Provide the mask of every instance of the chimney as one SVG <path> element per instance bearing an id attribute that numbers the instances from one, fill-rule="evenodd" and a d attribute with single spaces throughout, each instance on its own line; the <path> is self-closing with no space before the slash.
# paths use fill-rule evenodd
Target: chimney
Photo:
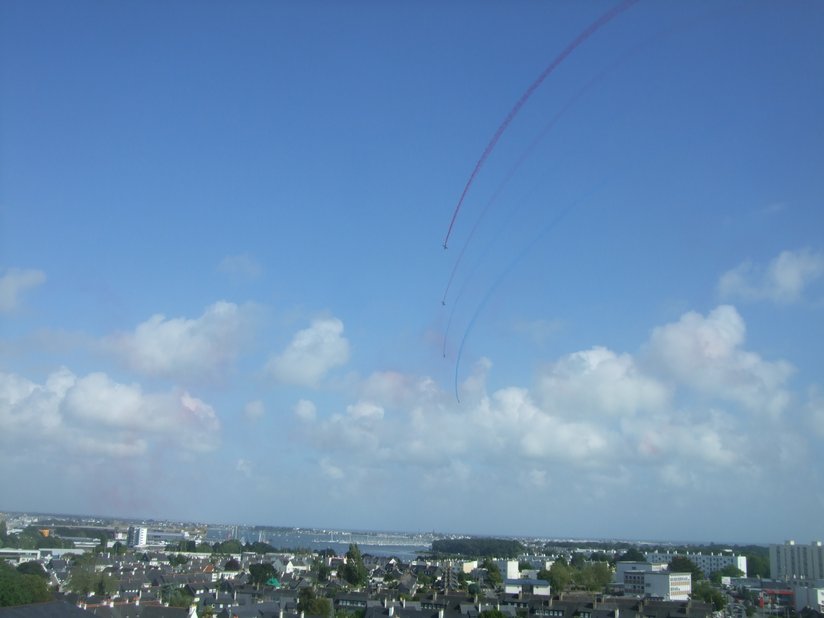
<path id="1" fill-rule="evenodd" d="M 406 600 L 407 599 L 403 598 L 401 600 L 401 605 L 404 609 L 406 606 Z"/>
<path id="2" fill-rule="evenodd" d="M 388 608 L 388 616 L 392 617 L 393 615 L 394 617 L 394 605 L 393 605 Z"/>
<path id="3" fill-rule="evenodd" d="M 442 608 L 438 610 L 438 618 L 444 618 L 444 608 L 443 610 Z"/>

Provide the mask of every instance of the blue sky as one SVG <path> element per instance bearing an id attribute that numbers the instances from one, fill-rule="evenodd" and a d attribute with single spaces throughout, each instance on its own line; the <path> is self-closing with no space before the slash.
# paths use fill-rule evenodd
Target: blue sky
<path id="1" fill-rule="evenodd" d="M 641 0 L 615 16 L 574 49 L 519 107 L 467 190 L 445 252 L 441 246 L 465 184 L 492 137 L 527 89 L 579 34 L 618 2 L 508 2 L 4 2 L 0 8 L 0 401 L 0 508 L 290 525 L 588 537 L 769 542 L 823 537 L 824 443 L 824 202 L 824 6 L 814 2 L 657 3 Z"/>

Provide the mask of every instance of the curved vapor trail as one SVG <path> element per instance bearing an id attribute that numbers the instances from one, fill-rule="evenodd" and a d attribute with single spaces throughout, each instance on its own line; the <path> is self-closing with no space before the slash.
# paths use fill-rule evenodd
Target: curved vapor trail
<path id="1" fill-rule="evenodd" d="M 524 257 L 528 255 L 538 242 L 566 217 L 581 200 L 575 200 L 562 209 L 514 258 L 499 275 L 487 291 L 474 312 L 461 339 L 456 356 L 454 379 L 454 388 L 456 399 L 460 404 L 458 381 L 460 362 L 465 344 L 479 316 L 499 286 Z M 601 190 L 606 183 L 602 182 L 590 193 L 589 197 Z"/>
<path id="2" fill-rule="evenodd" d="M 682 24 L 676 24 L 639 43 L 620 56 L 587 81 L 573 96 L 568 99 L 524 150 L 514 165 L 509 169 L 476 219 L 453 265 L 441 299 L 442 305 L 446 305 L 448 296 L 467 249 L 489 210 L 497 201 L 503 191 L 508 185 L 522 165 L 533 153 L 536 148 L 547 136 L 565 114 L 597 84 L 608 76 L 621 65 L 656 41 L 665 37 L 680 29 L 684 29 L 691 26 L 693 22 Z M 459 289 L 455 302 L 463 295 Z"/>
<path id="3" fill-rule="evenodd" d="M 602 15 L 576 36 L 542 72 L 522 95 L 509 112 L 493 135 L 476 164 L 465 185 L 451 218 L 443 243 L 444 250 L 448 247 L 448 242 L 460 209 L 468 191 L 479 171 L 512 121 L 527 101 L 547 77 L 579 46 L 599 29 L 639 0 L 625 0 Z"/>
<path id="4" fill-rule="evenodd" d="M 487 249 L 474 264 L 464 280 L 455 297 L 455 301 L 451 304 L 451 308 L 446 326 L 444 330 L 443 341 L 443 356 L 446 357 L 447 345 L 452 322 L 461 298 L 468 285 L 481 265 L 483 259 L 489 252 L 490 249 L 488 245 Z M 540 182 L 537 182 L 529 191 L 519 203 L 512 211 L 501 229 L 498 233 L 499 236 L 505 226 L 510 225 L 513 220 L 524 205 L 526 201 L 540 186 Z M 463 246 L 462 252 L 466 250 L 466 245 Z M 445 301 L 441 302 L 445 305 Z"/>
<path id="5" fill-rule="evenodd" d="M 510 169 L 487 202 L 470 231 L 455 261 L 442 297 L 442 305 L 446 304 L 447 297 L 453 283 L 456 274 L 465 253 L 478 228 L 489 210 L 512 179 L 521 166 L 530 156 L 538 145 L 547 135 L 560 119 L 594 84 L 605 76 L 616 65 L 612 65 L 607 69 L 601 72 L 584 85 L 550 120 L 544 128 L 532 141 L 527 147 L 516 162 Z"/>

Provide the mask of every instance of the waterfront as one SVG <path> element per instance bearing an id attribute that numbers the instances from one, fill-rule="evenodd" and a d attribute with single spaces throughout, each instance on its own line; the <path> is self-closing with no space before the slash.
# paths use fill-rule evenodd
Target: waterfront
<path id="1" fill-rule="evenodd" d="M 430 551 L 432 540 L 437 536 L 431 533 L 413 533 L 357 531 L 299 528 L 272 528 L 229 526 L 210 526 L 207 533 L 207 541 L 212 542 L 235 538 L 245 543 L 258 541 L 268 543 L 277 549 L 294 550 L 306 549 L 316 551 L 326 549 L 331 549 L 340 556 L 347 551 L 351 543 L 357 543 L 362 553 L 378 556 L 394 556 L 404 561 L 412 560 L 422 553 Z"/>

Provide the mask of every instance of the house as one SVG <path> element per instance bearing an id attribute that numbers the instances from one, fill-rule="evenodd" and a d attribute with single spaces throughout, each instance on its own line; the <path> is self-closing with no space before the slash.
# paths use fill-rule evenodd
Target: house
<path id="1" fill-rule="evenodd" d="M 519 579 L 507 579 L 504 583 L 504 590 L 506 594 L 527 594 L 545 596 L 550 596 L 550 585 L 548 581 L 540 579 L 532 579 L 523 578 Z"/>

